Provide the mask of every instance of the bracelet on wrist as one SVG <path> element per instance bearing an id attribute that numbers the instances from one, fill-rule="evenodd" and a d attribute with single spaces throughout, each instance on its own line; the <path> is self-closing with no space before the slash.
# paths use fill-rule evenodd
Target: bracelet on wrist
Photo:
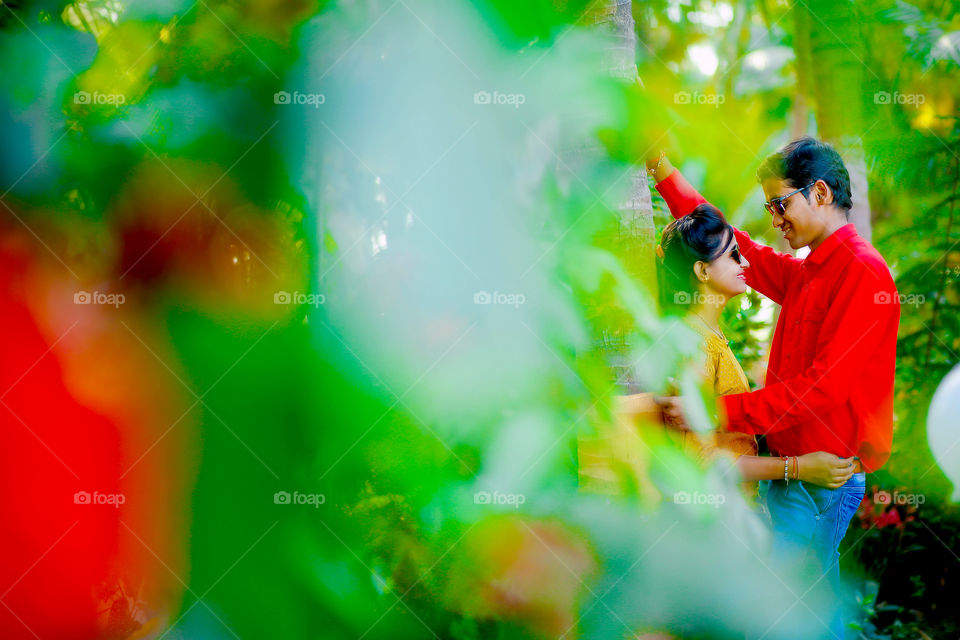
<path id="1" fill-rule="evenodd" d="M 655 177 L 665 156 L 665 151 L 661 150 L 656 164 L 654 168 L 652 169 L 648 167 L 647 170 L 650 176 Z"/>

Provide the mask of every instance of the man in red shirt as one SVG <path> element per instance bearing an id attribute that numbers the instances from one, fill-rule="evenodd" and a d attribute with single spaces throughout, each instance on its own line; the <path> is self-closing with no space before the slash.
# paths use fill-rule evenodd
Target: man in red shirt
<path id="1" fill-rule="evenodd" d="M 782 306 L 771 346 L 765 386 L 753 392 L 723 396 L 719 402 L 726 430 L 765 436 L 772 455 L 785 457 L 785 480 L 768 482 L 765 502 L 773 524 L 772 558 L 800 571 L 805 559 L 816 558 L 816 573 L 829 575 L 831 587 L 839 589 L 838 547 L 865 492 L 864 471 L 874 472 L 888 460 L 892 446 L 893 392 L 897 334 L 900 314 L 899 296 L 884 258 L 847 222 L 851 201 L 849 175 L 838 153 L 829 145 L 811 138 L 800 138 L 764 160 L 758 172 L 773 225 L 794 249 L 810 247 L 810 254 L 802 260 L 754 242 L 744 231 L 735 231 L 740 250 L 751 266 L 745 270 L 747 284 Z M 844 457 L 859 456 L 860 467 L 848 483 L 836 490 L 792 480 L 797 456 L 820 450 Z M 658 182 L 656 186 L 676 218 L 707 202 L 662 155 L 648 163 Z M 834 616 L 829 629 L 838 639 L 843 637 L 842 620 Z M 671 398 L 669 412 L 682 419 L 682 403 Z"/>

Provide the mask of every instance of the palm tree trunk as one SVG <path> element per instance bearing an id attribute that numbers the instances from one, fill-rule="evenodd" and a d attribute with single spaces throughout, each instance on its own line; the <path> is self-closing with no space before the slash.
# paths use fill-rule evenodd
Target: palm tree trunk
<path id="1" fill-rule="evenodd" d="M 621 494 L 639 490 L 643 493 L 650 484 L 642 480 L 647 477 L 645 447 L 641 445 L 634 424 L 616 418 L 613 424 L 597 433 L 579 433 L 577 450 L 580 490 L 602 494 Z M 652 205 L 645 167 L 632 165 L 625 167 L 621 180 L 629 186 L 624 197 L 615 207 L 619 217 L 618 234 L 614 241 L 618 255 L 625 263 L 627 271 L 638 280 L 646 284 L 650 291 L 655 291 L 656 279 L 654 256 L 655 234 Z M 593 5 L 584 19 L 593 21 L 596 26 L 611 33 L 609 55 L 605 64 L 607 73 L 628 83 L 636 83 L 638 76 L 635 59 L 636 39 L 631 0 L 601 0 Z M 607 361 L 618 384 L 626 394 L 640 390 L 632 376 L 625 327 L 612 327 L 605 331 L 597 347 Z M 584 151 L 590 154 L 607 154 L 599 141 L 591 148 Z"/>
<path id="2" fill-rule="evenodd" d="M 620 241 L 624 250 L 621 255 L 626 257 L 628 271 L 654 291 L 656 284 L 654 256 L 655 230 L 653 219 L 653 209 L 646 172 L 643 166 L 626 168 L 628 175 L 623 178 L 630 184 L 627 196 L 617 207 L 620 218 Z M 609 29 L 612 33 L 608 73 L 628 83 L 636 83 L 638 76 L 635 54 L 636 48 L 636 34 L 632 10 L 632 0 L 605 0 L 594 16 L 598 27 Z"/>
<path id="3" fill-rule="evenodd" d="M 863 74 L 869 71 L 863 62 L 865 56 L 860 35 L 860 15 L 853 3 L 831 0 L 812 0 L 807 4 L 801 3 L 795 7 L 798 29 L 795 47 L 799 57 L 805 46 L 809 46 L 809 86 L 803 93 L 814 100 L 818 130 L 821 137 L 835 146 L 844 158 L 850 175 L 853 206 L 850 212 L 850 219 L 861 235 L 869 241 L 872 234 L 866 163 L 861 138 L 864 127 L 863 111 L 864 87 Z"/>

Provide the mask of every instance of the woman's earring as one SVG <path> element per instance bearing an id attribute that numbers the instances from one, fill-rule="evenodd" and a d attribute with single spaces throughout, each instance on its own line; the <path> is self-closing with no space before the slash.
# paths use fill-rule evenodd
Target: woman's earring
<path id="1" fill-rule="evenodd" d="M 694 270 L 699 280 L 704 283 L 708 281 L 709 277 L 706 272 L 705 268 L 701 262 L 697 262 L 694 267 Z"/>

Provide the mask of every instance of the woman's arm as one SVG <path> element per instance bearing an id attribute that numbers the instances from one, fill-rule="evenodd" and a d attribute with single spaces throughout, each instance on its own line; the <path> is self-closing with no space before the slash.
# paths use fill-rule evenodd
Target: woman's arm
<path id="1" fill-rule="evenodd" d="M 855 471 L 854 458 L 841 458 L 833 454 L 821 451 L 796 457 L 796 463 L 791 455 L 788 459 L 788 478 L 792 480 L 800 480 L 833 489 L 840 487 L 848 481 Z M 743 455 L 738 458 L 736 463 L 744 480 L 748 481 L 784 479 L 784 458 L 776 457 Z"/>
<path id="2" fill-rule="evenodd" d="M 631 421 L 643 419 L 651 422 L 664 423 L 664 415 L 653 393 L 639 393 L 638 394 L 624 395 L 615 397 L 613 409 L 616 414 L 622 418 Z"/>
<path id="3" fill-rule="evenodd" d="M 784 468 L 783 459 L 778 457 L 749 455 L 743 455 L 736 459 L 736 464 L 744 481 L 750 481 L 782 479 Z"/>

